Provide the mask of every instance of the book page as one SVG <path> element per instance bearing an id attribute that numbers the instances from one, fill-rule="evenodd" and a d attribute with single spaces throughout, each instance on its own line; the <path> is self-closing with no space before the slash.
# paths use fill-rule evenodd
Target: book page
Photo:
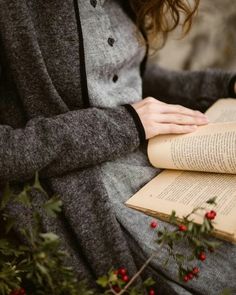
<path id="1" fill-rule="evenodd" d="M 230 241 L 236 241 L 236 175 L 223 175 L 214 173 L 184 172 L 167 170 L 161 173 L 146 185 L 125 203 L 127 206 L 137 209 L 146 213 L 160 218 L 166 220 L 173 210 L 175 210 L 178 217 L 180 218 L 190 213 L 192 209 L 203 204 L 209 199 L 215 196 L 217 197 L 217 206 L 213 209 L 217 211 L 217 217 L 215 222 L 216 235 Z M 197 215 L 194 216 L 194 221 L 201 223 L 204 212 L 201 216 Z M 210 210 L 212 209 L 211 205 L 208 205 Z"/>
<path id="2" fill-rule="evenodd" d="M 151 163 L 154 167 L 179 170 L 201 171 L 208 172 L 229 173 L 236 174 L 236 100 L 232 99 L 223 99 L 225 100 L 220 100 L 207 111 L 207 115 L 212 123 L 205 126 L 201 126 L 193 133 L 181 135 L 170 135 L 158 136 L 150 140 L 148 146 L 148 156 Z M 213 123 L 221 121 L 223 123 Z"/>
<path id="3" fill-rule="evenodd" d="M 215 103 L 207 110 L 205 114 L 206 114 L 211 123 L 218 122 L 236 122 L 236 99 L 232 99 L 228 98 L 229 99 L 220 99 Z"/>

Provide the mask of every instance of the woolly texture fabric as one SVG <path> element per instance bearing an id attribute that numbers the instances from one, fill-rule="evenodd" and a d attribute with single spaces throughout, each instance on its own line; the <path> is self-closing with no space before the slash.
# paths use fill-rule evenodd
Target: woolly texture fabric
<path id="1" fill-rule="evenodd" d="M 12 0 L 1 0 L 0 5 L 0 62 L 1 66 L 0 87 L 0 182 L 11 181 L 16 183 L 33 178 L 35 171 L 40 171 L 41 182 L 51 194 L 59 194 L 63 202 L 63 211 L 59 218 L 52 220 L 45 216 L 43 220 L 45 230 L 58 233 L 71 257 L 67 260 L 77 271 L 79 279 L 86 279 L 92 282 L 94 278 L 103 274 L 113 266 L 126 265 L 132 275 L 145 258 L 135 248 L 127 233 L 116 219 L 115 213 L 102 180 L 100 164 L 134 152 L 140 145 L 140 132 L 135 116 L 124 106 L 102 108 L 91 106 L 89 101 L 85 69 L 82 33 L 78 5 L 76 1 Z M 228 97 L 228 84 L 233 74 L 214 71 L 177 74 L 157 68 L 147 69 L 143 82 L 146 95 L 155 95 L 168 101 L 181 102 L 191 106 L 198 97 L 198 107 L 202 109 L 208 107 L 217 97 Z M 18 224 L 30 224 L 30 210 L 15 205 L 9 208 L 9 212 L 18 217 Z M 160 277 L 157 284 L 163 294 L 177 294 L 171 284 L 167 285 L 165 280 Z M 36 192 L 33 198 L 33 205 L 36 209 L 41 202 L 45 201 L 45 196 Z"/>

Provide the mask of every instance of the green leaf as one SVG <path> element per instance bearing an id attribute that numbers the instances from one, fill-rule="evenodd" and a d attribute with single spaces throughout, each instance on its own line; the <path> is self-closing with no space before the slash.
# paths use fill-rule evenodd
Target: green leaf
<path id="1" fill-rule="evenodd" d="M 228 289 L 224 289 L 219 295 L 233 295 L 232 291 L 231 290 L 227 288 Z"/>
<path id="2" fill-rule="evenodd" d="M 33 216 L 34 224 L 33 222 L 32 232 L 35 237 L 39 235 L 40 232 L 42 232 L 42 219 L 39 213 L 40 212 L 35 211 L 37 212 L 33 212 Z"/>
<path id="3" fill-rule="evenodd" d="M 51 289 L 53 288 L 53 282 L 51 277 L 49 273 L 49 269 L 48 269 L 43 265 L 40 263 L 36 262 L 36 266 L 39 271 L 42 275 L 43 277 L 40 276 L 40 274 L 38 274 L 38 279 L 39 281 L 42 280 L 40 283 L 42 284 L 43 282 L 43 278 L 44 276 L 47 280 L 47 282 Z"/>
<path id="4" fill-rule="evenodd" d="M 32 206 L 31 205 L 30 199 L 26 189 L 25 189 L 16 197 L 16 201 L 28 207 Z"/>
<path id="5" fill-rule="evenodd" d="M 52 242 L 54 242 L 59 240 L 59 238 L 56 234 L 52 233 L 42 233 L 38 236 L 42 237 L 45 241 Z"/>
<path id="6" fill-rule="evenodd" d="M 79 295 L 77 294 L 86 295 L 95 295 L 95 292 L 92 290 L 88 290 L 87 284 L 86 281 L 82 281 L 78 283 L 75 293 L 72 294 L 75 295 Z"/>
<path id="7" fill-rule="evenodd" d="M 217 204 L 216 201 L 217 197 L 216 196 L 212 198 L 211 198 L 205 202 L 208 204 L 215 205 Z"/>
<path id="8" fill-rule="evenodd" d="M 176 212 L 173 210 L 171 213 L 170 217 L 169 218 L 170 223 L 175 223 L 176 221 Z"/>
<path id="9" fill-rule="evenodd" d="M 109 282 L 109 280 L 107 276 L 103 276 L 99 278 L 96 280 L 96 281 L 98 285 L 104 288 L 106 288 L 108 286 Z"/>
<path id="10" fill-rule="evenodd" d="M 157 234 L 157 235 L 159 238 L 163 236 L 163 232 L 162 231 L 158 231 Z"/>
<path id="11" fill-rule="evenodd" d="M 188 231 L 192 232 L 191 231 L 193 230 L 193 226 L 194 226 L 193 222 L 189 222 L 188 227 Z"/>
<path id="12" fill-rule="evenodd" d="M 59 212 L 61 212 L 62 202 L 62 201 L 57 198 L 59 197 L 54 197 L 50 199 L 44 204 L 44 208 L 48 215 L 52 217 L 56 217 Z"/>
<path id="13" fill-rule="evenodd" d="M 221 242 L 215 241 L 208 241 L 204 240 L 205 244 L 210 248 L 213 248 L 214 249 L 220 246 L 221 244 Z"/>
<path id="14" fill-rule="evenodd" d="M 48 276 L 48 272 L 47 268 L 42 265 L 43 264 L 37 263 L 36 264 L 36 265 L 39 270 L 43 275 Z"/>
<path id="15" fill-rule="evenodd" d="M 205 231 L 205 221 L 202 225 L 201 223 L 200 232 L 200 233 L 204 233 Z"/>
<path id="16" fill-rule="evenodd" d="M 9 202 L 12 196 L 12 191 L 11 191 L 9 183 L 7 183 L 4 188 L 3 194 L 1 200 L 0 206 L 0 210 L 3 210 Z"/>
<path id="17" fill-rule="evenodd" d="M 133 288 L 131 289 L 129 294 L 132 295 L 136 295 L 140 294 L 137 290 L 136 288 Z"/>
<path id="18" fill-rule="evenodd" d="M 175 255 L 177 262 L 182 263 L 184 262 L 185 256 L 181 254 L 178 253 Z"/>
<path id="19" fill-rule="evenodd" d="M 110 272 L 109 273 L 109 283 L 110 281 L 113 285 L 116 281 L 117 283 L 118 278 L 116 274 L 115 275 L 114 271 Z"/>
<path id="20" fill-rule="evenodd" d="M 0 239 L 0 249 L 7 249 L 9 247 L 9 243 L 7 239 Z"/>
<path id="21" fill-rule="evenodd" d="M 47 193 L 43 188 L 40 183 L 39 179 L 39 175 L 37 171 L 35 174 L 35 179 L 33 187 L 38 190 L 42 192 L 47 195 Z"/>
<path id="22" fill-rule="evenodd" d="M 145 287 L 149 287 L 154 285 L 155 283 L 155 281 L 151 278 L 146 279 L 143 283 L 144 288 Z"/>
<path id="23" fill-rule="evenodd" d="M 163 265 L 164 268 L 166 268 L 169 263 L 170 259 L 170 256 L 166 258 L 162 265 Z"/>
<path id="24" fill-rule="evenodd" d="M 204 218 L 204 223 L 205 227 L 208 232 L 211 230 L 211 227 L 209 222 L 208 219 Z"/>
<path id="25" fill-rule="evenodd" d="M 8 217 L 5 224 L 5 230 L 6 234 L 10 232 L 11 228 L 12 229 L 16 222 L 16 219 L 12 217 Z"/>
<path id="26" fill-rule="evenodd" d="M 188 256 L 187 260 L 190 261 L 196 260 L 195 259 L 195 255 L 193 254 L 190 256 Z"/>
<path id="27" fill-rule="evenodd" d="M 171 239 L 168 243 L 168 245 L 172 250 L 173 248 L 173 241 Z"/>

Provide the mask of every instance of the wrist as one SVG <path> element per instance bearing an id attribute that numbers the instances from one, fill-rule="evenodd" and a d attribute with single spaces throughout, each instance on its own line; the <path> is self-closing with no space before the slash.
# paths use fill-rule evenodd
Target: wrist
<path id="1" fill-rule="evenodd" d="M 139 133 L 140 143 L 142 143 L 146 141 L 146 136 L 145 132 L 144 127 L 138 114 L 132 105 L 128 104 L 124 104 L 126 105 L 123 105 L 127 110 L 133 118 L 136 126 Z"/>

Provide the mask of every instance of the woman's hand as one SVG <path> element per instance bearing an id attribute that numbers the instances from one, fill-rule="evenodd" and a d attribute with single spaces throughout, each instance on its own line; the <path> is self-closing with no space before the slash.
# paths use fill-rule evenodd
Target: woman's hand
<path id="1" fill-rule="evenodd" d="M 189 109 L 179 105 L 166 104 L 152 97 L 148 97 L 138 102 L 131 105 L 136 111 L 139 116 L 144 128 L 147 140 L 157 135 L 164 134 L 169 134 L 174 133 L 178 134 L 183 133 L 187 133 L 195 131 L 199 125 L 204 125 L 208 123 L 208 120 L 206 116 L 200 112 Z"/>

